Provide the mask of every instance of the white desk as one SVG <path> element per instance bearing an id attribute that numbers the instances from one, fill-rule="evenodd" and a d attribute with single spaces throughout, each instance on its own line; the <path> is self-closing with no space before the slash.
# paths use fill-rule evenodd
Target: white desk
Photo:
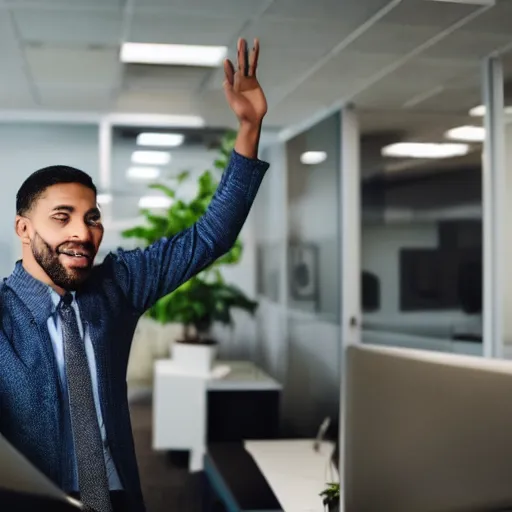
<path id="1" fill-rule="evenodd" d="M 153 450 L 189 450 L 191 454 L 189 466 L 190 471 L 200 471 L 203 467 L 203 457 L 205 452 L 206 436 L 207 393 L 211 390 L 220 391 L 244 391 L 281 390 L 281 385 L 252 363 L 247 361 L 216 362 L 210 375 L 192 373 L 180 367 L 173 361 L 173 359 L 155 361 L 155 371 L 153 405 Z M 224 372 L 225 368 L 229 367 L 229 373 Z"/>
<path id="2" fill-rule="evenodd" d="M 278 440 L 274 441 L 245 441 L 245 448 L 251 455 L 258 466 L 285 512 L 324 512 L 324 508 L 320 494 L 326 487 L 328 482 L 337 481 L 338 477 L 331 465 L 330 460 L 334 447 L 332 443 L 325 442 L 321 444 L 319 452 L 313 450 L 314 440 Z"/>

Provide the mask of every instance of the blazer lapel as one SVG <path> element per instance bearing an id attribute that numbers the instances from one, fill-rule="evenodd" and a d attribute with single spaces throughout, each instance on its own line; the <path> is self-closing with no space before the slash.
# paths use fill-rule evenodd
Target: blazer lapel
<path id="1" fill-rule="evenodd" d="M 23 267 L 21 262 L 17 262 L 13 273 L 5 280 L 5 284 L 14 292 L 30 312 L 30 318 L 23 318 L 24 314 L 14 310 L 14 315 L 21 324 L 25 326 L 24 330 L 28 332 L 36 326 L 39 332 L 40 346 L 35 346 L 30 336 L 22 336 L 10 342 L 16 342 L 15 349 L 25 365 L 30 368 L 37 359 L 37 353 L 38 349 L 53 372 L 56 384 L 58 384 L 58 371 L 47 325 L 47 321 L 52 313 L 52 302 L 48 286 L 32 277 Z"/>

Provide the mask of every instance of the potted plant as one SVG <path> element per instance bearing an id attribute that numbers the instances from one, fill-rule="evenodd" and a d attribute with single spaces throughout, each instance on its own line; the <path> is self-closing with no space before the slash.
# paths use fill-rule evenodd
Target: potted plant
<path id="1" fill-rule="evenodd" d="M 232 310 L 236 308 L 254 314 L 258 304 L 249 298 L 235 285 L 227 283 L 220 271 L 222 266 L 235 264 L 240 261 L 243 249 L 242 242 L 238 239 L 230 251 L 171 293 L 161 299 L 145 314 L 160 324 L 179 323 L 183 325 L 183 337 L 172 346 L 173 357 L 179 359 L 181 364 L 191 366 L 200 371 L 209 371 L 218 344 L 211 336 L 211 328 L 216 321 L 232 327 Z M 146 224 L 126 230 L 121 234 L 126 238 L 133 238 L 142 241 L 144 245 L 149 245 L 163 237 L 171 237 L 194 224 L 205 212 L 213 196 L 218 184 L 212 171 L 206 170 L 198 179 L 198 187 L 196 195 L 189 200 L 179 198 L 180 187 L 191 177 L 188 171 L 182 172 L 174 181 L 173 185 L 160 183 L 149 186 L 161 191 L 174 200 L 164 213 L 156 214 L 147 210 L 142 211 Z M 234 145 L 235 133 L 229 132 L 222 140 L 218 157 L 213 164 L 221 172 L 226 168 Z"/>
<path id="2" fill-rule="evenodd" d="M 319 495 L 323 498 L 323 503 L 326 508 L 328 512 L 340 512 L 340 487 L 339 483 L 327 483 L 328 487 Z"/>

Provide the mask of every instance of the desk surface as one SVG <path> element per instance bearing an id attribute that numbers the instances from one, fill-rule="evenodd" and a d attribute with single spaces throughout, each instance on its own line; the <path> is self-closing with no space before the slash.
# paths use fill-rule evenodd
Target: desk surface
<path id="1" fill-rule="evenodd" d="M 314 440 L 278 440 L 274 441 L 245 441 L 245 448 L 251 455 L 261 471 L 285 512 L 325 512 L 320 494 L 326 487 L 327 482 L 337 481 L 338 477 L 330 462 L 330 458 L 334 447 L 333 443 L 325 442 L 321 444 L 319 452 L 315 452 L 313 448 Z"/>
<path id="2" fill-rule="evenodd" d="M 171 359 L 164 359 L 155 361 L 155 374 L 159 376 L 193 376 L 204 377 L 207 381 L 207 390 L 232 390 L 236 391 L 241 390 L 281 390 L 283 386 L 250 361 L 216 361 L 210 374 L 201 375 L 191 374 L 188 369 L 183 369 Z"/>

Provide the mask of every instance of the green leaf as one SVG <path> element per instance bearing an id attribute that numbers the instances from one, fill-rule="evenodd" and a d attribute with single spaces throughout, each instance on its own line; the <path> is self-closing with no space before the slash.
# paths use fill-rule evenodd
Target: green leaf
<path id="1" fill-rule="evenodd" d="M 166 185 L 160 183 L 150 184 L 149 187 L 150 189 L 159 190 L 161 191 L 166 195 L 171 198 L 175 198 L 176 192 L 170 188 Z"/>
<path id="2" fill-rule="evenodd" d="M 182 171 L 176 178 L 178 182 L 178 184 L 182 184 L 188 178 L 190 174 L 190 171 Z"/>
<path id="3" fill-rule="evenodd" d="M 224 170 L 225 170 L 227 162 L 226 159 L 217 159 L 214 163 L 214 167 L 223 171 Z"/>
<path id="4" fill-rule="evenodd" d="M 241 258 L 243 250 L 243 245 L 239 238 L 235 242 L 235 243 L 231 249 L 224 255 L 218 260 L 220 264 L 224 264 L 231 265 L 235 264 L 239 262 Z"/>

